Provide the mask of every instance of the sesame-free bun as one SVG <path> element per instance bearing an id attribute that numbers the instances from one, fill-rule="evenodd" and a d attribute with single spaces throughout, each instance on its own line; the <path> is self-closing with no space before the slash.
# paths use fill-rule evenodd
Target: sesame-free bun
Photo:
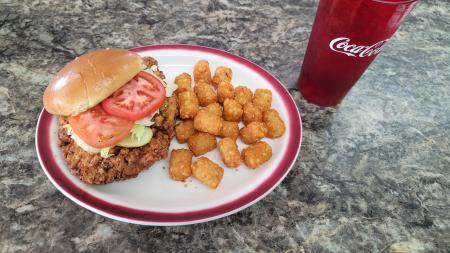
<path id="1" fill-rule="evenodd" d="M 141 69 L 142 60 L 139 55 L 124 49 L 114 49 L 101 49 L 89 52 L 73 60 L 63 67 L 50 82 L 44 93 L 43 97 L 44 107 L 49 113 L 66 116 L 79 114 L 96 105 L 101 102 L 134 77 Z"/>

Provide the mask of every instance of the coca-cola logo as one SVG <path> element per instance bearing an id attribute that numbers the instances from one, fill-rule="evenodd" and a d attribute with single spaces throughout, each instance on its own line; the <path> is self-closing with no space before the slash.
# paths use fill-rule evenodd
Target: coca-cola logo
<path id="1" fill-rule="evenodd" d="M 367 57 L 378 54 L 381 51 L 388 39 L 381 41 L 369 46 L 358 45 L 350 43 L 350 38 L 342 37 L 334 39 L 329 43 L 329 48 L 333 51 L 345 54 L 348 56 L 355 57 Z"/>

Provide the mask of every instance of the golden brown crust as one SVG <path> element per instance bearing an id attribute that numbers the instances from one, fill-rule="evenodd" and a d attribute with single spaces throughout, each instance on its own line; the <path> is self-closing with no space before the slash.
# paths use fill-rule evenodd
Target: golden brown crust
<path id="1" fill-rule="evenodd" d="M 192 163 L 192 175 L 204 184 L 211 188 L 216 189 L 223 177 L 224 171 L 224 169 L 222 168 L 217 164 L 205 157 L 201 157 L 196 160 L 196 161 Z"/>
<path id="2" fill-rule="evenodd" d="M 226 98 L 223 104 L 223 118 L 228 121 L 232 121 L 239 122 L 241 121 L 243 112 L 242 105 L 233 99 Z"/>
<path id="3" fill-rule="evenodd" d="M 140 148 L 130 148 L 114 147 L 109 153 L 114 155 L 106 159 L 97 154 L 89 153 L 80 148 L 71 138 L 67 136 L 64 129 L 60 126 L 60 145 L 64 158 L 73 174 L 79 177 L 81 181 L 91 184 L 106 184 L 118 180 L 122 180 L 136 177 L 142 171 L 147 169 L 156 161 L 167 158 L 168 149 L 170 142 L 169 136 L 161 131 L 157 131 L 150 143 Z"/>
<path id="4" fill-rule="evenodd" d="M 223 120 L 222 123 L 222 127 L 221 131 L 220 136 L 226 138 L 224 137 L 229 137 L 235 140 L 238 138 L 239 134 L 239 127 L 238 122 L 231 121 L 227 121 Z"/>
<path id="5" fill-rule="evenodd" d="M 237 102 L 243 106 L 247 103 L 251 101 L 253 97 L 253 93 L 248 87 L 244 86 L 237 86 L 234 91 L 235 91 L 235 95 L 234 98 Z"/>
<path id="6" fill-rule="evenodd" d="M 245 104 L 243 108 L 243 121 L 245 125 L 247 125 L 255 121 L 262 121 L 263 117 L 263 113 L 260 107 L 259 107 L 255 105 L 251 102 L 249 102 Z"/>
<path id="7" fill-rule="evenodd" d="M 194 66 L 194 79 L 195 83 L 202 81 L 208 84 L 211 84 L 211 73 L 210 69 L 209 62 L 205 60 L 199 60 Z"/>
<path id="8" fill-rule="evenodd" d="M 178 142 L 181 143 L 185 143 L 191 135 L 193 135 L 195 132 L 193 121 L 194 120 L 186 120 L 182 121 L 175 126 L 175 136 Z"/>
<path id="9" fill-rule="evenodd" d="M 250 123 L 239 131 L 239 135 L 242 141 L 247 144 L 252 144 L 263 138 L 267 135 L 267 131 L 268 131 L 266 126 L 263 122 L 259 122 L 255 121 Z"/>
<path id="10" fill-rule="evenodd" d="M 228 98 L 233 99 L 234 99 L 235 94 L 233 85 L 228 82 L 225 82 L 223 81 L 219 83 L 217 87 L 217 97 L 219 102 L 222 103 Z"/>
<path id="11" fill-rule="evenodd" d="M 194 92 L 195 91 L 189 90 L 178 93 L 178 100 L 180 111 L 179 109 L 180 118 L 185 119 L 194 118 L 197 113 L 199 109 L 199 102 L 197 97 Z"/>
<path id="12" fill-rule="evenodd" d="M 187 149 L 176 149 L 171 151 L 170 159 L 169 164 L 169 175 L 171 179 L 178 181 L 183 181 L 185 180 L 192 175 L 191 162 L 192 164 L 192 157 L 193 155 L 191 151 Z"/>
<path id="13" fill-rule="evenodd" d="M 281 137 L 284 133 L 286 129 L 284 121 L 283 121 L 279 115 L 278 111 L 274 109 L 270 109 L 266 111 L 265 111 L 263 115 L 263 121 L 266 125 L 268 130 L 266 138 L 267 137 L 272 138 L 276 138 Z"/>
<path id="14" fill-rule="evenodd" d="M 227 137 L 221 140 L 218 145 L 220 156 L 223 162 L 226 166 L 230 168 L 234 168 L 238 167 L 241 163 L 241 155 L 238 149 L 238 147 L 235 140 L 231 138 Z"/>
<path id="15" fill-rule="evenodd" d="M 265 111 L 271 108 L 272 98 L 272 92 L 268 89 L 264 89 L 258 88 L 260 89 L 256 89 L 253 97 L 252 101 L 255 106 L 259 106 L 262 110 L 263 111 Z"/>
<path id="16" fill-rule="evenodd" d="M 142 62 L 147 68 L 151 68 L 153 65 L 158 66 L 158 64 L 157 60 L 152 57 L 144 57 L 142 58 Z M 162 79 L 165 79 L 165 75 L 164 75 L 163 71 L 161 71 L 158 67 L 155 73 L 155 74 Z"/>
<path id="17" fill-rule="evenodd" d="M 210 85 L 203 81 L 199 81 L 194 87 L 194 91 L 198 99 L 200 105 L 204 107 L 212 103 L 218 102 L 217 101 L 217 95 L 213 89 Z"/>
<path id="18" fill-rule="evenodd" d="M 178 88 L 177 87 L 176 93 L 180 93 L 184 91 L 192 90 L 191 83 L 192 83 L 192 79 L 190 75 L 187 73 L 182 73 L 175 78 L 175 81 L 174 81 Z"/>
<path id="19" fill-rule="evenodd" d="M 210 104 L 202 109 L 203 110 L 205 110 L 220 117 L 222 117 L 223 112 L 223 108 L 218 102 Z"/>
<path id="20" fill-rule="evenodd" d="M 218 86 L 220 82 L 224 81 L 229 83 L 231 80 L 233 75 L 232 70 L 231 68 L 220 66 L 215 71 L 215 73 L 212 79 L 212 82 L 213 86 L 217 87 Z"/>
<path id="21" fill-rule="evenodd" d="M 204 154 L 210 151 L 215 149 L 217 147 L 217 143 L 216 138 L 214 135 L 207 133 L 201 132 L 197 132 L 195 133 L 189 137 L 187 142 L 190 150 L 192 151 L 195 156 L 199 156 Z"/>
<path id="22" fill-rule="evenodd" d="M 217 115 L 210 112 L 206 110 L 200 110 L 195 117 L 193 123 L 194 121 L 194 129 L 203 132 L 209 133 L 216 136 L 220 135 L 221 130 L 222 126 L 222 118 Z"/>
<path id="23" fill-rule="evenodd" d="M 255 169 L 262 165 L 264 163 L 268 161 L 272 156 L 272 149 L 270 145 L 263 141 L 258 141 L 250 146 L 242 150 L 242 151 L 241 155 L 244 162 L 248 168 Z"/>

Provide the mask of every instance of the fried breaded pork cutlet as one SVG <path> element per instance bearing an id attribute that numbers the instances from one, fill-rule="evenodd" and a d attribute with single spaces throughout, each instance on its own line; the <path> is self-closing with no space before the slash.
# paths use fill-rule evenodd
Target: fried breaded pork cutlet
<path id="1" fill-rule="evenodd" d="M 177 95 L 172 95 L 177 86 L 169 84 L 165 81 L 164 73 L 159 69 L 157 61 L 151 57 L 143 57 L 133 52 L 123 49 L 111 49 L 107 48 L 91 51 L 74 59 L 61 69 L 50 82 L 43 96 L 44 106 L 47 111 L 59 117 L 59 128 L 58 132 L 59 146 L 66 162 L 72 173 L 88 184 L 104 184 L 119 180 L 133 178 L 159 160 L 167 158 L 170 142 L 174 135 L 174 127 L 178 112 Z"/>
<path id="2" fill-rule="evenodd" d="M 91 184 L 106 184 L 118 180 L 122 180 L 136 177 L 140 172 L 149 168 L 155 162 L 167 158 L 170 141 L 174 135 L 174 127 L 177 114 L 177 106 L 176 95 L 166 99 L 168 105 L 163 112 L 154 118 L 157 122 L 150 128 L 154 131 L 152 141 L 144 146 L 135 148 L 128 148 L 116 146 L 110 150 L 110 157 L 106 158 L 102 158 L 100 154 L 90 153 L 80 148 L 68 134 L 66 130 L 63 126 L 68 122 L 61 117 L 58 136 L 59 138 L 59 144 L 65 159 L 73 174 L 77 176 L 84 182 Z"/>

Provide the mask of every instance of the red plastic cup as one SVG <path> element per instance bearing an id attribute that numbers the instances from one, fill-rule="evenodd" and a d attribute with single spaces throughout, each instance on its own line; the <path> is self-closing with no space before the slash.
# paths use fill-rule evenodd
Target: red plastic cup
<path id="1" fill-rule="evenodd" d="M 338 105 L 382 49 L 385 44 L 398 28 L 415 5 L 418 0 L 320 0 L 304 60 L 298 84 L 300 92 L 306 100 L 320 106 L 334 106 Z"/>

